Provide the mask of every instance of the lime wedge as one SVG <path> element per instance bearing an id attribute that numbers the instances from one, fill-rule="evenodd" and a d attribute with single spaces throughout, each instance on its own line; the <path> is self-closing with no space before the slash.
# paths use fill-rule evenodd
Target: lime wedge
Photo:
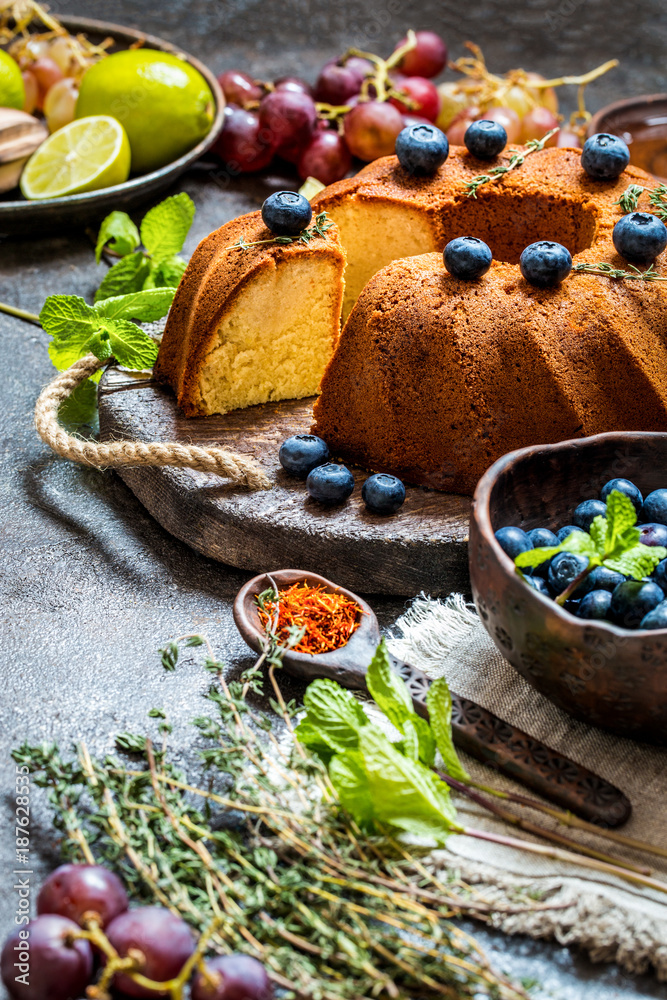
<path id="1" fill-rule="evenodd" d="M 20 185 L 24 197 L 29 200 L 55 198 L 105 188 L 124 182 L 129 177 L 131 154 L 129 140 L 121 124 L 113 118 L 106 116 L 93 116 L 72 121 L 47 138 L 28 161 L 22 175 Z"/>

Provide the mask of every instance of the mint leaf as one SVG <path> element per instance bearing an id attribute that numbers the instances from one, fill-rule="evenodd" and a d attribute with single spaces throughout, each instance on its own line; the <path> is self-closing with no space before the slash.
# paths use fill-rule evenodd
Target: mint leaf
<path id="1" fill-rule="evenodd" d="M 398 743 L 393 744 L 405 756 L 412 760 L 419 761 L 419 738 L 416 726 L 410 718 L 406 718 L 403 723 L 403 739 Z"/>
<path id="2" fill-rule="evenodd" d="M 111 352 L 121 366 L 134 370 L 143 370 L 150 369 L 157 358 L 158 348 L 156 343 L 140 328 L 133 323 L 122 319 L 109 319 L 101 316 L 99 322 L 103 325 L 103 330 L 108 334 Z"/>
<path id="3" fill-rule="evenodd" d="M 313 729 L 319 734 L 320 739 L 337 752 L 357 748 L 359 731 L 370 723 L 354 696 L 334 681 L 320 678 L 309 685 L 304 696 L 304 705 L 307 711 L 306 720 L 308 724 L 307 734 L 311 733 Z M 297 738 L 300 738 L 300 732 L 302 723 L 296 729 Z"/>
<path id="4" fill-rule="evenodd" d="M 649 575 L 661 560 L 667 557 L 667 548 L 659 546 L 648 546 L 639 543 L 619 554 L 605 559 L 604 565 L 625 575 L 640 580 Z"/>
<path id="5" fill-rule="evenodd" d="M 431 684 L 426 695 L 426 699 L 431 729 L 435 737 L 437 747 L 443 759 L 446 771 L 452 778 L 466 783 L 470 781 L 470 777 L 460 762 L 454 746 L 451 723 L 452 717 L 452 701 L 451 694 L 446 681 L 444 677 L 434 680 Z"/>
<path id="6" fill-rule="evenodd" d="M 111 250 L 123 257 L 135 250 L 140 245 L 140 237 L 137 228 L 127 213 L 119 211 L 113 211 L 103 220 L 99 232 L 95 252 L 96 261 L 99 265 L 103 249 L 108 243 Z"/>
<path id="7" fill-rule="evenodd" d="M 305 717 L 297 726 L 295 732 L 300 743 L 311 751 L 315 755 L 322 760 L 324 764 L 328 766 L 335 752 L 328 742 L 323 739 L 318 729 Z"/>
<path id="8" fill-rule="evenodd" d="M 83 426 L 89 426 L 94 433 L 98 433 L 99 428 L 97 398 L 97 386 L 89 379 L 76 387 L 72 393 L 60 405 L 58 411 L 58 420 L 67 431 L 76 431 Z"/>
<path id="9" fill-rule="evenodd" d="M 177 287 L 187 266 L 186 261 L 177 256 L 172 256 L 153 267 L 144 284 L 144 288 L 165 287 Z"/>
<path id="10" fill-rule="evenodd" d="M 359 731 L 359 747 L 373 808 L 373 815 L 379 821 L 404 831 L 432 839 L 441 845 L 452 830 L 460 832 L 461 828 L 456 822 L 456 812 L 451 802 L 447 786 L 427 767 L 402 755 L 376 726 L 367 726 Z"/>
<path id="11" fill-rule="evenodd" d="M 588 557 L 591 562 L 598 563 L 601 561 L 594 541 L 588 533 L 578 531 L 571 534 L 561 543 L 561 550 L 564 551 L 577 554 Z"/>
<path id="12" fill-rule="evenodd" d="M 98 324 L 94 308 L 88 305 L 82 297 L 70 295 L 53 295 L 47 297 L 40 313 L 39 318 L 43 329 L 53 337 L 71 340 L 79 340 L 83 341 L 89 337 Z"/>
<path id="13" fill-rule="evenodd" d="M 369 666 L 366 676 L 367 687 L 376 704 L 398 730 L 409 739 L 414 735 L 418 739 L 419 757 L 424 763 L 431 767 L 435 756 L 435 742 L 428 723 L 415 713 L 411 695 L 403 679 L 392 669 L 385 641 L 382 639 Z M 411 744 L 407 743 L 405 747 L 410 747 L 406 752 L 411 755 Z M 410 729 L 409 737 L 406 728 L 409 723 Z"/>
<path id="14" fill-rule="evenodd" d="M 182 248 L 194 218 L 195 208 L 193 201 L 186 193 L 182 192 L 174 196 L 168 198 L 153 208 L 145 215 L 140 228 L 142 242 L 155 263 L 161 263 L 179 252 Z"/>
<path id="15" fill-rule="evenodd" d="M 150 271 L 150 262 L 140 250 L 123 258 L 112 266 L 106 274 L 94 296 L 95 303 L 113 297 L 141 290 Z"/>
<path id="16" fill-rule="evenodd" d="M 114 319 L 133 319 L 143 322 L 149 322 L 159 319 L 167 314 L 175 293 L 175 288 L 153 288 L 113 297 L 96 302 L 95 309 L 98 315 Z"/>
<path id="17" fill-rule="evenodd" d="M 558 553 L 563 551 L 562 544 L 557 546 L 536 548 L 521 552 L 514 560 L 516 566 L 521 569 L 537 566 L 551 558 Z"/>
<path id="18" fill-rule="evenodd" d="M 617 490 L 612 490 L 607 499 L 607 512 L 606 516 L 607 528 L 606 551 L 609 552 L 613 551 L 624 537 L 625 533 L 636 524 L 637 517 L 635 509 L 629 497 Z M 623 547 L 627 547 L 627 539 L 622 543 Z"/>
<path id="19" fill-rule="evenodd" d="M 355 820 L 361 828 L 365 830 L 372 829 L 374 813 L 369 784 L 363 765 L 363 759 L 359 751 L 349 750 L 342 754 L 338 754 L 333 757 L 329 766 L 329 775 L 332 783 L 344 808 Z"/>
<path id="20" fill-rule="evenodd" d="M 112 352 L 108 333 L 104 331 L 98 330 L 91 336 L 84 346 L 82 354 L 93 353 L 99 360 L 105 361 L 111 356 Z"/>

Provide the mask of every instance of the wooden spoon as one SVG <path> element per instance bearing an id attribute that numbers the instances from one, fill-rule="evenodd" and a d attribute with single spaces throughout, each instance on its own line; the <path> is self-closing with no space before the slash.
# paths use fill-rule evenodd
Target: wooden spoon
<path id="1" fill-rule="evenodd" d="M 452 693 L 453 705 L 452 727 L 455 743 L 468 753 L 534 790 L 547 799 L 589 821 L 607 827 L 617 827 L 628 820 L 632 805 L 621 791 L 597 775 L 560 754 L 471 701 Z M 289 673 L 307 680 L 331 678 L 350 690 L 366 690 L 365 676 L 367 667 L 381 638 L 377 618 L 368 604 L 357 595 L 318 575 L 300 570 L 286 569 L 253 577 L 238 593 L 233 608 L 235 622 L 243 638 L 253 650 L 262 652 L 266 633 L 259 617 L 256 596 L 275 585 L 279 591 L 300 582 L 342 594 L 358 604 L 363 612 L 359 626 L 345 646 L 333 651 L 313 655 L 286 649 L 282 664 Z M 390 654 L 391 665 L 407 684 L 416 711 L 427 719 L 426 693 L 431 682 L 424 673 Z"/>

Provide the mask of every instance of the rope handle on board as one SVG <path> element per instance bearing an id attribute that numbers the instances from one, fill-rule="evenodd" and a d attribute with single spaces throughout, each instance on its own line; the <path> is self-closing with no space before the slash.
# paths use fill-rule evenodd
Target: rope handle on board
<path id="1" fill-rule="evenodd" d="M 41 393 L 36 404 L 34 418 L 36 430 L 43 441 L 59 456 L 99 469 L 135 466 L 165 467 L 169 466 L 190 468 L 219 475 L 254 491 L 270 489 L 273 484 L 255 459 L 220 447 L 201 447 L 174 442 L 142 442 L 130 440 L 105 443 L 80 439 L 66 432 L 58 422 L 58 410 L 61 403 L 68 398 L 74 389 L 107 363 L 90 354 L 76 362 L 67 370 L 58 374 Z"/>

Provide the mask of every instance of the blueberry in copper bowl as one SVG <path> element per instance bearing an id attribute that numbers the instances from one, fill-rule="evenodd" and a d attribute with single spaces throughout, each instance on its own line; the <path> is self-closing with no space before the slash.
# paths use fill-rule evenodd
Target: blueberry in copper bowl
<path id="1" fill-rule="evenodd" d="M 499 459 L 480 480 L 475 494 L 470 525 L 469 565 L 473 597 L 484 626 L 502 654 L 534 687 L 562 709 L 585 722 L 628 737 L 667 746 L 667 623 L 667 606 L 663 605 L 661 585 L 667 575 L 660 563 L 636 587 L 624 584 L 631 578 L 614 566 L 594 569 L 588 577 L 588 586 L 567 595 L 562 607 L 555 599 L 554 588 L 569 584 L 566 567 L 538 580 L 521 574 L 494 534 L 509 525 L 528 534 L 539 528 L 554 533 L 560 543 L 575 531 L 574 511 L 585 501 L 600 500 L 602 490 L 615 479 L 634 485 L 636 492 L 623 484 L 623 490 L 636 514 L 642 500 L 667 487 L 667 433 L 628 432 L 607 434 L 518 450 Z M 659 546 L 657 521 L 635 524 L 650 545 Z M 662 494 L 658 494 L 645 513 L 659 513 Z M 627 610 L 628 629 L 618 625 Z M 532 558 L 530 548 L 518 559 Z M 611 486 L 606 493 L 607 505 L 613 490 Z"/>

